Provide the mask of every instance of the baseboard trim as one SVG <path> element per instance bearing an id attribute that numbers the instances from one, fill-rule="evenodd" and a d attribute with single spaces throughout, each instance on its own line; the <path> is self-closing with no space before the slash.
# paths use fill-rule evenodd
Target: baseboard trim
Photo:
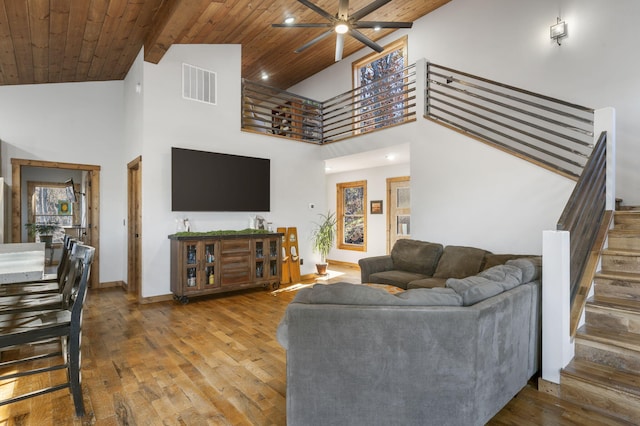
<path id="1" fill-rule="evenodd" d="M 110 282 L 99 282 L 97 288 L 100 289 L 106 288 L 121 287 L 125 287 L 125 285 L 123 281 L 112 281 Z"/>
<path id="2" fill-rule="evenodd" d="M 138 303 L 141 304 L 146 304 L 155 303 L 159 302 L 170 301 L 174 299 L 173 294 L 167 294 L 165 295 L 161 295 L 149 297 L 139 298 Z"/>
<path id="3" fill-rule="evenodd" d="M 355 263 L 348 262 L 333 260 L 327 259 L 327 263 L 330 265 L 334 265 L 353 269 L 360 270 L 359 264 Z"/>
<path id="4" fill-rule="evenodd" d="M 560 385 L 543 379 L 540 376 L 538 379 L 538 391 L 560 398 Z"/>

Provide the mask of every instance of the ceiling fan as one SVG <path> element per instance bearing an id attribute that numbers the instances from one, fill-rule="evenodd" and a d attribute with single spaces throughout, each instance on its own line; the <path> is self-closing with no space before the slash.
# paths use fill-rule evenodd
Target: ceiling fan
<path id="1" fill-rule="evenodd" d="M 371 28 L 375 29 L 390 28 L 412 28 L 412 22 L 365 21 L 359 20 L 391 1 L 392 0 L 376 0 L 359 10 L 349 15 L 349 0 L 339 0 L 338 8 L 338 12 L 335 16 L 307 0 L 297 0 L 301 3 L 315 12 L 327 19 L 330 22 L 324 23 L 294 23 L 272 24 L 272 27 L 317 28 L 329 28 L 328 30 L 300 47 L 293 52 L 300 53 L 314 44 L 326 38 L 334 32 L 337 34 L 336 41 L 335 62 L 341 61 L 344 44 L 344 35 L 348 34 L 379 53 L 383 51 L 382 47 L 357 30 L 363 28 Z"/>

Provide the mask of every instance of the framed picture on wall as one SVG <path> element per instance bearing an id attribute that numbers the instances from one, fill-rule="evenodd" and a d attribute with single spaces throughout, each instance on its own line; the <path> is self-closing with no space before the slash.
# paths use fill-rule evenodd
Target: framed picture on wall
<path id="1" fill-rule="evenodd" d="M 372 200 L 370 203 L 370 213 L 373 214 L 382 214 L 383 212 L 383 201 L 381 200 Z"/>

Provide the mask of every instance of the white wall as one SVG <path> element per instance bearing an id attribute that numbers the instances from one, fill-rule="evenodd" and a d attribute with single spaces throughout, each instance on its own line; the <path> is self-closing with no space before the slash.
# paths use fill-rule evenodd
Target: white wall
<path id="1" fill-rule="evenodd" d="M 125 262 L 125 253 L 121 249 L 121 242 L 125 235 L 120 221 L 122 206 L 126 199 L 125 175 L 121 171 L 122 121 L 122 81 L 52 84 L 9 86 L 0 86 L 0 137 L 2 141 L 1 168 L 7 182 L 11 186 L 11 158 L 27 159 L 96 165 L 101 166 L 100 207 L 100 282 L 118 281 L 122 279 L 120 266 Z"/>
<path id="2" fill-rule="evenodd" d="M 452 0 L 451 2 L 415 22 L 412 30 L 397 31 L 380 43 L 385 44 L 405 34 L 409 34 L 409 59 L 411 63 L 421 58 L 509 84 L 593 108 L 614 107 L 617 115 L 617 195 L 628 205 L 640 205 L 640 168 L 637 160 L 640 156 L 640 145 L 636 142 L 640 129 L 640 105 L 637 101 L 640 85 L 637 73 L 640 63 L 640 56 L 629 53 L 636 51 L 640 30 L 635 21 L 640 14 L 640 2 L 629 0 L 606 2 L 599 0 L 546 0 L 534 1 L 490 0 Z M 364 49 L 289 90 L 321 101 L 351 88 L 351 62 L 371 52 Z M 566 20 L 569 34 L 560 47 L 549 38 L 549 26 L 555 23 L 557 15 Z"/>
<path id="3" fill-rule="evenodd" d="M 502 0 L 454 0 L 415 22 L 412 31 L 399 31 L 380 42 L 384 45 L 405 34 L 409 36 L 409 63 L 424 58 L 436 63 L 593 108 L 615 107 L 617 115 L 617 195 L 628 205 L 640 205 L 640 145 L 634 141 L 640 132 L 640 103 L 636 102 L 640 81 L 636 76 L 640 58 L 628 53 L 635 51 L 640 29 L 633 22 L 640 14 L 640 3 L 630 0 L 607 2 L 596 0 L 544 0 L 533 2 Z M 553 229 L 574 184 L 570 181 L 420 118 L 416 123 L 326 146 L 322 155 L 328 158 L 411 141 L 412 209 L 413 236 L 450 244 L 476 245 L 498 252 L 541 253 L 541 230 Z M 351 62 L 371 52 L 365 49 L 289 89 L 295 93 L 322 100 L 351 89 Z M 568 22 L 569 34 L 560 47 L 549 38 L 549 26 L 555 22 L 558 15 Z"/>
<path id="4" fill-rule="evenodd" d="M 240 69 L 241 51 L 238 45 L 173 45 L 158 65 L 144 63 L 143 78 L 143 136 L 142 151 L 143 245 L 142 296 L 147 297 L 169 293 L 169 235 L 176 231 L 175 218 L 188 217 L 194 232 L 221 229 L 243 229 L 247 227 L 250 213 L 171 212 L 170 175 L 170 148 L 174 146 L 184 148 L 251 156 L 271 159 L 271 212 L 259 213 L 275 226 L 296 226 L 298 230 L 301 257 L 307 261 L 312 255 L 309 242 L 310 226 L 317 212 L 326 211 L 324 164 L 319 152 L 321 147 L 278 138 L 270 138 L 240 131 L 241 91 Z M 182 62 L 216 72 L 218 93 L 217 106 L 182 99 L 181 91 L 181 70 Z M 314 262 L 306 261 L 301 269 L 303 274 L 315 271 Z M 308 208 L 309 202 L 317 205 L 313 211 Z"/>

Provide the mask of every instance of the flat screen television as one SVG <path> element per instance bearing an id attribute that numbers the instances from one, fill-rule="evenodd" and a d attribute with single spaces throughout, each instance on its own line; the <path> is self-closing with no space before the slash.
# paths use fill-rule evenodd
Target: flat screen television
<path id="1" fill-rule="evenodd" d="M 194 150 L 172 147 L 171 158 L 171 193 L 172 211 L 196 211 L 255 212 L 265 212 L 270 210 L 270 160 L 268 159 Z"/>

